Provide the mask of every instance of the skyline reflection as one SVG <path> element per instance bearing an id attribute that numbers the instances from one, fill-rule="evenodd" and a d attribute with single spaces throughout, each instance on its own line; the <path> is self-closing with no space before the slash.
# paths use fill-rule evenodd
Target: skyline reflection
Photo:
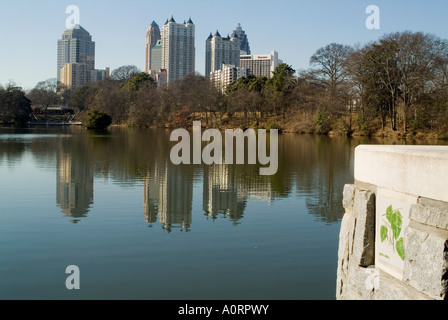
<path id="1" fill-rule="evenodd" d="M 87 218 L 94 209 L 94 181 L 106 180 L 127 188 L 140 189 L 143 195 L 142 208 L 145 222 L 150 226 L 159 225 L 168 232 L 178 230 L 187 232 L 192 230 L 194 190 L 202 197 L 202 214 L 209 219 L 226 218 L 235 226 L 241 224 L 249 201 L 258 199 L 270 203 L 293 196 L 306 196 L 305 202 L 309 213 L 328 223 L 338 222 L 342 217 L 343 209 L 341 204 L 343 185 L 352 182 L 353 151 L 356 146 L 362 143 L 379 142 L 374 140 L 291 135 L 280 135 L 279 140 L 279 170 L 275 176 L 260 176 L 256 165 L 174 165 L 169 161 L 170 144 L 168 132 L 163 130 L 127 130 L 118 127 L 108 134 L 98 135 L 80 131 L 59 133 L 39 131 L 39 139 L 29 139 L 30 134 L 15 134 L 13 139 L 7 139 L 5 134 L 0 140 L 0 157 L 6 159 L 14 159 L 11 163 L 17 163 L 29 151 L 38 165 L 45 163 L 49 166 L 56 166 L 56 204 L 64 215 L 75 223 Z"/>

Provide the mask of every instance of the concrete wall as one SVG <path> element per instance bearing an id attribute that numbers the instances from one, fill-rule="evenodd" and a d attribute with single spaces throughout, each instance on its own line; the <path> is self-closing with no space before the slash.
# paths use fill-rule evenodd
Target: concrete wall
<path id="1" fill-rule="evenodd" d="M 346 211 L 343 218 L 340 232 L 337 287 L 337 300 L 447 300 L 448 282 L 448 147 L 404 146 L 359 146 L 355 152 L 355 184 L 345 186 L 343 204 Z"/>

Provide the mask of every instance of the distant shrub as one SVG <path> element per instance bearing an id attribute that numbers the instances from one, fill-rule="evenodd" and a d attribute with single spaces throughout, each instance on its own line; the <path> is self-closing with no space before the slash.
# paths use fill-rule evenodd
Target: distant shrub
<path id="1" fill-rule="evenodd" d="M 87 129 L 92 130 L 104 130 L 112 124 L 112 118 L 107 114 L 103 112 L 96 110 L 92 110 L 88 112 L 87 123 Z"/>

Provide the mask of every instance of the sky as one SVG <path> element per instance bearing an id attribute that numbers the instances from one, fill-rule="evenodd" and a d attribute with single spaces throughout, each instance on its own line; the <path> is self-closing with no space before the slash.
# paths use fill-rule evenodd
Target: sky
<path id="1" fill-rule="evenodd" d="M 71 15 L 66 13 L 67 6 L 74 5 L 80 9 L 80 23 L 92 36 L 96 44 L 96 68 L 101 69 L 108 67 L 112 70 L 124 65 L 134 65 L 144 71 L 144 55 L 146 31 L 153 19 L 161 28 L 172 13 L 177 22 L 192 19 L 196 27 L 196 72 L 205 73 L 205 42 L 210 32 L 214 33 L 218 30 L 222 36 L 233 33 L 239 22 L 247 35 L 253 54 L 266 54 L 274 50 L 278 52 L 281 60 L 297 70 L 309 69 L 309 58 L 320 48 L 334 42 L 354 46 L 361 46 L 376 40 L 389 33 L 409 30 L 409 31 L 429 33 L 448 40 L 448 1 L 444 0 L 277 0 L 207 0 L 128 0 L 124 1 L 112 0 L 20 0 L 10 1 L 0 0 L 0 85 L 5 85 L 12 82 L 28 91 L 41 81 L 57 77 L 57 42 L 66 28 L 66 20 Z M 370 15 L 366 10 L 369 5 L 377 5 L 380 13 L 380 29 L 368 29 L 365 24 Z"/>

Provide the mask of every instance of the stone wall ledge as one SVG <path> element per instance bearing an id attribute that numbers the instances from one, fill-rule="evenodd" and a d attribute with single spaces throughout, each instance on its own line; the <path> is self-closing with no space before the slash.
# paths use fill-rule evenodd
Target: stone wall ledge
<path id="1" fill-rule="evenodd" d="M 355 155 L 355 180 L 360 182 L 374 185 L 394 191 L 405 193 L 442 201 L 448 202 L 448 146 L 381 146 L 364 145 L 356 148 Z"/>

